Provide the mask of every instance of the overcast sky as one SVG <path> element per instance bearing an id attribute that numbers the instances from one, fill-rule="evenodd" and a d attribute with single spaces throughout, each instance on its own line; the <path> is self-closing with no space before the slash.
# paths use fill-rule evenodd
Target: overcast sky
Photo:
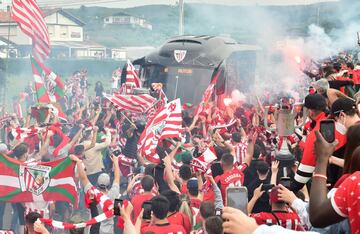
<path id="1" fill-rule="evenodd" d="M 161 4 L 165 4 L 172 5 L 176 4 L 179 0 L 79 0 L 75 1 L 71 0 L 38 0 L 40 5 L 48 5 L 68 7 L 76 7 L 81 5 L 96 6 L 119 7 L 124 8 L 144 5 Z M 305 4 L 309 4 L 321 2 L 332 1 L 339 1 L 337 0 L 184 0 L 185 3 L 205 3 L 227 5 L 237 5 L 248 4 L 271 5 L 282 5 Z M 3 0 L 8 1 L 10 0 Z"/>

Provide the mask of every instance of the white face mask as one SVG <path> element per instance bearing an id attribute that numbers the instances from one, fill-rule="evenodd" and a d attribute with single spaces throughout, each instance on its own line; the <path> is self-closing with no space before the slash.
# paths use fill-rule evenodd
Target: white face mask
<path id="1" fill-rule="evenodd" d="M 347 129 L 344 124 L 341 123 L 337 121 L 335 124 L 335 129 L 340 133 L 344 135 L 345 134 L 346 134 Z"/>

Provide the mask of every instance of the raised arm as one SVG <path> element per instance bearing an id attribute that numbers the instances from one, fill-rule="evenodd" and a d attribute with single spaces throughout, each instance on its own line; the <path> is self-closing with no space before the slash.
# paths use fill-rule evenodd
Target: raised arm
<path id="1" fill-rule="evenodd" d="M 82 162 L 78 157 L 74 155 L 70 155 L 70 159 L 75 162 L 76 162 L 78 175 L 81 182 L 84 187 L 91 183 L 88 178 L 85 171 L 84 166 Z"/>
<path id="2" fill-rule="evenodd" d="M 248 214 L 251 214 L 254 206 L 255 206 L 256 203 L 258 199 L 262 196 L 265 191 L 261 191 L 262 185 L 264 184 L 260 184 L 260 186 L 255 189 L 254 192 L 253 196 L 249 202 L 248 203 L 248 208 L 247 206 L 248 212 Z"/>
<path id="3" fill-rule="evenodd" d="M 252 134 L 251 140 L 250 138 L 247 149 L 246 155 L 244 159 L 244 163 L 247 163 L 245 164 L 250 165 L 251 162 L 253 157 L 254 151 L 254 146 L 256 142 L 257 137 L 258 135 L 256 131 Z"/>
<path id="4" fill-rule="evenodd" d="M 271 167 L 271 179 L 270 183 L 274 185 L 278 184 L 277 183 L 277 177 L 279 169 L 279 161 L 273 161 Z"/>
<path id="5" fill-rule="evenodd" d="M 111 159 L 113 163 L 114 175 L 114 179 L 113 184 L 118 184 L 119 186 L 120 182 L 120 174 L 119 161 L 118 157 L 114 156 L 111 156 Z"/>
<path id="6" fill-rule="evenodd" d="M 84 151 L 86 151 L 92 149 L 94 146 L 95 148 L 97 136 L 98 131 L 98 127 L 96 126 L 93 127 L 93 132 L 92 139 L 90 145 L 88 145 L 84 147 Z"/>
<path id="7" fill-rule="evenodd" d="M 312 186 L 310 193 L 310 207 L 309 211 L 310 215 L 310 221 L 314 227 L 324 227 L 337 222 L 341 221 L 343 218 L 337 214 L 332 205 L 330 199 L 327 198 L 328 191 L 326 186 L 327 182 L 326 176 L 327 174 L 327 167 L 329 158 L 335 150 L 336 144 L 339 142 L 335 141 L 334 143 L 328 143 L 318 131 L 316 131 L 315 151 L 316 155 L 316 162 L 315 173 L 313 177 Z"/>

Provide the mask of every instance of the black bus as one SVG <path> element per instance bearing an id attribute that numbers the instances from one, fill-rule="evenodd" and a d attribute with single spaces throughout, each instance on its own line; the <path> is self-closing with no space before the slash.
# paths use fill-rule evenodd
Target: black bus
<path id="1" fill-rule="evenodd" d="M 246 93 L 254 83 L 255 79 L 255 72 L 257 57 L 257 52 L 261 49 L 257 46 L 240 44 L 231 38 L 218 36 L 181 36 L 170 39 L 162 46 L 148 55 L 132 62 L 139 70 L 139 75 L 145 87 L 149 87 L 153 83 L 163 83 L 164 90 L 169 100 L 177 98 L 181 98 L 183 103 L 188 102 L 196 104 L 200 102 L 203 93 L 217 73 L 222 72 L 216 85 L 216 93 L 219 97 L 230 93 L 234 88 Z M 123 73 L 122 82 L 126 81 Z"/>

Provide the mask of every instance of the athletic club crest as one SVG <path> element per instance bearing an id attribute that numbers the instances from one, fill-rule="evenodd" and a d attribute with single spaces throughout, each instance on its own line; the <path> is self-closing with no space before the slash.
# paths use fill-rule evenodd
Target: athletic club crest
<path id="1" fill-rule="evenodd" d="M 183 61 L 185 58 L 187 51 L 185 50 L 174 50 L 174 56 L 175 60 L 179 63 Z"/>
<path id="2" fill-rule="evenodd" d="M 20 168 L 19 174 L 21 189 L 24 193 L 24 191 L 28 191 L 38 196 L 42 194 L 47 188 L 49 185 L 50 181 L 49 174 L 51 170 L 51 167 L 47 166 L 39 165 L 21 165 Z"/>
<path id="3" fill-rule="evenodd" d="M 52 72 L 50 74 L 46 74 L 44 71 L 42 74 L 42 79 L 44 83 L 44 85 L 47 91 L 51 97 L 54 97 L 55 95 L 55 90 L 56 84 L 55 80 L 56 78 L 56 74 Z"/>
<path id="4" fill-rule="evenodd" d="M 153 132 L 155 136 L 159 136 L 162 132 L 165 127 L 166 123 L 166 121 L 164 120 L 160 122 L 152 126 L 151 125 L 151 129 L 150 127 L 147 134 L 147 136 L 149 132 Z"/>

